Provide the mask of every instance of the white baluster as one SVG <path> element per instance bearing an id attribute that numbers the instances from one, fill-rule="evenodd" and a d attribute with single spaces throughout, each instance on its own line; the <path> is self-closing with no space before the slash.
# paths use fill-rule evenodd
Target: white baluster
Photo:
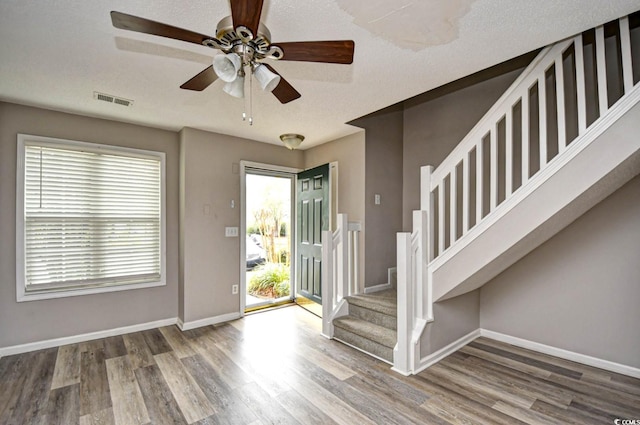
<path id="1" fill-rule="evenodd" d="M 596 28 L 595 32 L 596 38 L 596 52 L 597 74 L 597 83 L 599 99 L 599 114 L 601 118 L 608 109 L 608 92 L 607 88 L 606 65 L 604 30 L 603 26 L 601 26 Z"/>
<path id="2" fill-rule="evenodd" d="M 498 193 L 498 160 L 497 137 L 497 122 L 490 132 L 490 159 L 489 163 L 490 171 L 490 212 L 494 211 L 497 205 Z"/>
<path id="3" fill-rule="evenodd" d="M 445 218 L 444 191 L 445 187 L 444 180 L 439 182 L 438 191 L 438 213 L 439 244 L 438 242 L 439 248 L 438 253 L 439 255 L 443 253 L 445 248 Z"/>
<path id="4" fill-rule="evenodd" d="M 470 175 L 469 177 L 470 169 L 470 157 L 469 152 L 463 159 L 463 185 L 462 208 L 462 230 L 461 234 L 464 235 L 469 228 L 469 202 L 470 180 Z"/>
<path id="5" fill-rule="evenodd" d="M 565 92 L 564 77 L 563 58 L 561 54 L 555 61 L 556 90 L 557 120 L 557 125 L 558 135 L 557 140 L 559 153 L 563 151 L 566 147 L 566 130 L 565 107 Z"/>
<path id="6" fill-rule="evenodd" d="M 511 106 L 506 114 L 505 123 L 505 172 L 505 200 L 512 193 L 513 179 L 513 109 Z"/>
<path id="7" fill-rule="evenodd" d="M 539 113 L 539 145 L 540 159 L 539 157 L 540 170 L 542 170 L 547 161 L 547 122 L 546 87 L 546 73 L 544 73 L 538 80 Z"/>
<path id="8" fill-rule="evenodd" d="M 585 80 L 584 57 L 582 35 L 578 35 L 574 40 L 575 61 L 576 73 L 577 106 L 578 120 L 578 134 L 582 135 L 586 129 L 586 107 Z"/>
<path id="9" fill-rule="evenodd" d="M 627 94 L 633 87 L 632 57 L 631 48 L 630 31 L 628 17 L 620 18 L 619 24 L 620 28 L 620 40 L 622 60 L 622 64 L 624 87 L 624 93 Z"/>
<path id="10" fill-rule="evenodd" d="M 454 166 L 451 172 L 450 177 L 450 197 L 449 201 L 450 205 L 450 246 L 456 241 L 457 221 L 457 166 Z"/>
<path id="11" fill-rule="evenodd" d="M 522 180 L 521 184 L 523 187 L 529 178 L 529 164 L 530 142 L 530 96 L 529 87 L 527 87 L 525 95 L 521 99 L 522 121 L 521 129 L 522 131 L 522 135 L 521 139 L 522 145 L 521 151 L 522 165 L 521 169 L 522 175 Z"/>
<path id="12" fill-rule="evenodd" d="M 349 279 L 348 261 L 349 253 L 347 248 L 348 240 L 348 220 L 346 214 L 337 214 L 338 228 L 337 230 L 340 235 L 340 239 L 339 244 L 336 246 L 337 256 L 336 266 L 338 273 L 337 283 L 338 287 L 336 303 L 343 298 L 348 295 Z"/>
<path id="13" fill-rule="evenodd" d="M 483 140 L 482 137 L 476 146 L 476 225 L 480 222 L 482 218 L 483 206 Z"/>

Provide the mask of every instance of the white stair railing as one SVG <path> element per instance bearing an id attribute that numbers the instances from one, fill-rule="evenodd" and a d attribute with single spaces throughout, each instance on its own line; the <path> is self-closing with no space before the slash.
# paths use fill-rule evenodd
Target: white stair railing
<path id="1" fill-rule="evenodd" d="M 343 297 L 359 293 L 359 271 L 358 267 L 360 223 L 348 221 L 346 214 L 337 214 L 336 232 L 322 231 L 322 262 L 321 283 L 322 305 L 322 334 L 329 338 L 333 338 L 334 331 L 333 326 L 333 319 L 348 314 L 348 307 Z"/>
<path id="2" fill-rule="evenodd" d="M 419 345 L 420 335 L 428 322 L 433 320 L 432 277 L 434 270 L 461 250 L 554 172 L 578 153 L 627 110 L 640 101 L 640 89 L 634 80 L 632 54 L 640 45 L 633 46 L 628 16 L 545 48 L 539 54 L 437 169 L 428 166 L 421 169 L 421 211 L 414 212 L 413 233 L 399 233 L 397 241 L 398 293 L 398 343 L 394 352 L 394 369 L 406 375 L 418 369 L 420 358 Z M 607 76 L 608 71 L 621 76 L 618 89 Z"/>
<path id="3" fill-rule="evenodd" d="M 427 187 L 437 206 L 433 216 L 435 245 L 434 259 L 448 251 L 473 228 L 490 216 L 515 193 L 559 159 L 571 144 L 606 116 L 613 104 L 630 94 L 633 88 L 632 50 L 628 16 L 607 26 L 608 38 L 605 44 L 605 27 L 601 26 L 591 31 L 557 43 L 544 49 L 496 103 L 433 173 Z M 612 71 L 622 75 L 620 91 L 607 78 L 607 72 Z M 596 64 L 590 67 L 591 58 Z M 585 51 L 590 60 L 585 61 Z"/>

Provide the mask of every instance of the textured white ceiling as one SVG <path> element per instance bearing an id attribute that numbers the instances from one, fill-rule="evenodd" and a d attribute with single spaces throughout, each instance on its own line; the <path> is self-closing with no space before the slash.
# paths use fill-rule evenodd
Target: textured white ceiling
<path id="1" fill-rule="evenodd" d="M 277 144 L 279 134 L 295 132 L 306 136 L 303 149 L 355 132 L 355 128 L 344 123 L 490 66 L 640 9 L 640 0 L 475 0 L 266 0 L 261 21 L 269 27 L 274 42 L 343 39 L 353 39 L 356 45 L 354 63 L 349 65 L 284 62 L 271 63 L 301 94 L 302 98 L 285 105 L 280 104 L 273 96 L 254 87 L 253 104 L 254 125 L 250 126 L 240 118 L 248 102 L 225 95 L 219 80 L 202 92 L 183 91 L 178 87 L 210 64 L 217 51 L 201 46 L 112 28 L 109 13 L 112 9 L 214 36 L 217 21 L 230 14 L 229 0 L 112 0 L 0 0 L 0 100 L 175 130 L 190 127 Z M 130 108 L 93 100 L 94 90 L 134 100 Z"/>

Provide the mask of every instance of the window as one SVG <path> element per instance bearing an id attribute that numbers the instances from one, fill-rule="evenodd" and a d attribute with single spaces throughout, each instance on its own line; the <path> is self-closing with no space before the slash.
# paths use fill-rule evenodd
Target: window
<path id="1" fill-rule="evenodd" d="M 165 212 L 164 189 L 165 157 L 164 153 L 18 134 L 17 198 L 17 244 L 17 301 L 24 301 L 165 285 Z"/>

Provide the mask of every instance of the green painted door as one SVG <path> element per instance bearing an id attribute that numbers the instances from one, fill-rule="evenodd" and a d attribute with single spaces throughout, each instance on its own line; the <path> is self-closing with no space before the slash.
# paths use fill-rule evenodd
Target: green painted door
<path id="1" fill-rule="evenodd" d="M 319 304 L 322 302 L 321 285 L 322 247 L 322 231 L 329 230 L 330 199 L 329 180 L 329 164 L 307 170 L 298 174 L 297 187 L 297 243 L 296 247 L 297 263 L 297 296 L 307 299 Z"/>

